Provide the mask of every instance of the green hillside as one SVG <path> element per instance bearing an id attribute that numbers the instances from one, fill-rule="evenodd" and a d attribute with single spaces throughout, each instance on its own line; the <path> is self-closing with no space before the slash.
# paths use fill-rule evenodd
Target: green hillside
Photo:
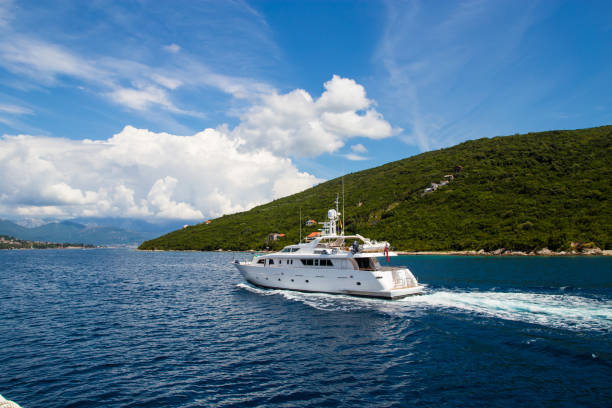
<path id="1" fill-rule="evenodd" d="M 372 239 L 386 240 L 401 250 L 492 250 L 498 248 L 529 250 L 547 247 L 553 250 L 567 249 L 572 241 L 591 242 L 603 249 L 612 249 L 612 125 L 597 128 L 569 131 L 553 131 L 482 139 L 465 142 L 453 147 L 425 153 L 378 167 L 344 176 L 346 233 L 359 233 Z M 321 222 L 342 188 L 339 177 L 294 195 L 256 207 L 249 211 L 220 217 L 209 224 L 201 224 L 173 232 L 142 244 L 139 249 L 212 250 L 220 248 L 228 250 L 260 249 L 266 247 L 266 240 L 270 232 L 285 233 L 286 237 L 270 243 L 272 250 L 299 240 L 299 212 L 302 208 L 302 225 L 309 217 Z M 450 174 L 455 177 L 450 183 L 431 193 L 423 194 L 424 189 Z M 303 234 L 317 230 L 303 228 Z"/>

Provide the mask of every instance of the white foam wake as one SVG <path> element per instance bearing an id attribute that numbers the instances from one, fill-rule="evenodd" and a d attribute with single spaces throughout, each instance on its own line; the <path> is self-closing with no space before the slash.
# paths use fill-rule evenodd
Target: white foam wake
<path id="1" fill-rule="evenodd" d="M 445 290 L 433 291 L 420 296 L 412 296 L 397 301 L 393 301 L 318 293 L 304 293 L 287 290 L 262 289 L 241 282 L 238 287 L 263 295 L 280 295 L 289 300 L 298 301 L 319 310 L 334 311 L 351 311 L 369 309 L 374 309 L 380 312 L 392 314 L 419 314 L 433 308 L 462 313 L 472 313 L 510 320 L 539 324 L 547 326 L 578 330 L 612 330 L 612 302 L 601 301 L 580 296 L 564 294 L 545 294 L 518 292 L 472 291 L 449 291 Z"/>
<path id="2" fill-rule="evenodd" d="M 371 298 L 361 298 L 352 296 L 331 294 L 310 292 L 301 292 L 289 290 L 273 289 L 267 289 L 256 287 L 246 283 L 241 283 L 236 286 L 251 292 L 267 296 L 274 295 L 279 295 L 289 300 L 300 302 L 319 310 L 334 311 L 350 311 L 364 309 L 370 304 L 380 303 L 380 300 Z"/>
<path id="3" fill-rule="evenodd" d="M 487 292 L 467 291 L 463 292 L 445 291 L 437 291 L 420 297 L 406 298 L 401 302 L 417 305 L 425 305 L 465 311 L 492 316 L 504 319 L 540 324 L 553 327 L 560 327 L 574 329 L 591 329 L 608 330 L 612 329 L 612 303 L 573 295 L 561 294 L 550 294 L 502 292 Z"/>

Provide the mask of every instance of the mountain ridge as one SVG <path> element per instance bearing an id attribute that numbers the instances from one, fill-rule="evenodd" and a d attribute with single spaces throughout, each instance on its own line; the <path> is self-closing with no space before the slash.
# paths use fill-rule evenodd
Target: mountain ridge
<path id="1" fill-rule="evenodd" d="M 611 249 L 612 211 L 610 204 L 612 177 L 612 125 L 586 129 L 552 131 L 470 140 L 451 147 L 424 153 L 331 180 L 296 194 L 275 200 L 247 211 L 217 218 L 209 224 L 200 224 L 172 232 L 142 244 L 139 249 L 206 250 L 242 250 L 267 248 L 276 249 L 299 240 L 299 224 L 310 218 L 322 221 L 342 187 L 342 178 L 346 189 L 345 218 L 346 233 L 358 233 L 379 240 L 386 240 L 399 249 L 412 251 L 497 249 L 532 250 L 546 247 L 555 250 L 569 249 L 572 242 L 592 242 L 600 248 Z M 452 181 L 432 192 L 424 193 L 426 188 L 445 179 L 446 175 L 452 175 Z M 286 234 L 279 241 L 267 241 L 268 234 L 277 232 Z M 304 235 L 318 228 L 303 227 Z M 300 207 L 304 218 L 297 223 Z"/>

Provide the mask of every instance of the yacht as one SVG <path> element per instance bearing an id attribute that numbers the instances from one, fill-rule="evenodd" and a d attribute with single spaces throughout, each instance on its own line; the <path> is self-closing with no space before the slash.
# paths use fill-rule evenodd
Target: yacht
<path id="1" fill-rule="evenodd" d="M 343 231 L 336 233 L 340 214 L 337 208 L 328 210 L 328 221 L 323 223 L 321 235 L 308 242 L 287 246 L 278 252 L 256 256 L 250 261 L 234 262 L 235 266 L 248 282 L 259 287 L 310 292 L 318 292 L 390 299 L 396 299 L 421 293 L 424 287 L 418 283 L 411 271 L 406 267 L 382 266 L 377 258 L 385 258 L 388 263 L 390 257 L 398 255 L 389 250 L 389 243 L 373 241 L 358 234 L 345 236 Z"/>

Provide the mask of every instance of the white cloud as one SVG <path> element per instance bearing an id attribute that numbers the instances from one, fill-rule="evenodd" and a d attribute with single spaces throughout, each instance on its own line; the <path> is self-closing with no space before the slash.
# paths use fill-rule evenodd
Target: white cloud
<path id="1" fill-rule="evenodd" d="M 358 111 L 368 108 L 373 102 L 367 99 L 365 90 L 362 85 L 357 84 L 354 80 L 346 78 L 342 78 L 334 74 L 331 80 L 323 84 L 326 90 L 317 101 L 317 106 L 322 110 L 329 112 L 343 113 L 349 111 Z"/>
<path id="2" fill-rule="evenodd" d="M 349 154 L 345 154 L 344 157 L 352 161 L 361 161 L 369 159 L 367 157 L 352 153 L 347 153 Z"/>
<path id="3" fill-rule="evenodd" d="M 67 215 L 61 208 L 54 206 L 19 206 L 14 211 L 16 215 L 28 217 L 30 216 L 39 217 L 66 217 Z"/>
<path id="4" fill-rule="evenodd" d="M 68 50 L 60 46 L 22 36 L 15 35 L 9 39 L 5 38 L 0 43 L 0 65 L 12 72 L 35 78 L 43 84 L 51 84 L 57 81 L 57 75 L 69 75 L 74 77 L 98 82 L 104 78 L 108 77 L 109 73 L 99 69 L 95 64 L 74 54 Z"/>
<path id="5" fill-rule="evenodd" d="M 355 153 L 367 153 L 368 151 L 366 147 L 361 144 L 351 145 L 351 150 Z"/>
<path id="6" fill-rule="evenodd" d="M 337 113 L 324 112 L 321 116 L 322 121 L 326 128 L 338 134 L 343 134 L 350 135 L 350 137 L 359 136 L 367 137 L 373 139 L 379 139 L 386 138 L 397 132 L 393 130 L 390 124 L 386 122 L 381 114 L 370 108 L 363 116 L 353 111 L 348 111 Z"/>
<path id="7" fill-rule="evenodd" d="M 343 157 L 347 158 L 348 160 L 355 161 L 359 161 L 368 160 L 368 157 L 361 155 L 368 152 L 367 148 L 361 144 L 355 144 L 350 147 L 352 153 L 348 153 L 343 155 Z"/>
<path id="8" fill-rule="evenodd" d="M 147 196 L 148 201 L 150 204 L 158 209 L 158 216 L 165 218 L 178 218 L 191 219 L 202 218 L 203 216 L 201 212 L 192 208 L 190 205 L 184 202 L 176 202 L 171 199 L 178 181 L 175 177 L 167 176 L 165 178 L 157 180 L 152 187 Z"/>
<path id="9" fill-rule="evenodd" d="M 139 111 L 146 111 L 157 106 L 174 113 L 202 116 L 202 114 L 180 109 L 173 101 L 167 90 L 172 91 L 185 84 L 192 88 L 214 88 L 240 99 L 254 99 L 271 92 L 273 88 L 266 84 L 255 80 L 216 73 L 193 57 L 183 56 L 175 61 L 165 61 L 163 68 L 151 66 L 132 60 L 98 56 L 83 56 L 66 47 L 26 36 L 12 33 L 4 36 L 0 42 L 0 66 L 17 75 L 27 77 L 32 85 L 55 86 L 62 83 L 65 76 L 88 83 L 88 88 L 117 104 Z M 133 87 L 126 87 L 124 83 L 131 83 Z"/>
<path id="10" fill-rule="evenodd" d="M 26 115 L 33 114 L 32 110 L 21 106 L 15 105 L 0 105 L 0 112 L 16 115 Z"/>
<path id="11" fill-rule="evenodd" d="M 96 202 L 98 198 L 98 194 L 93 191 L 86 191 L 84 192 L 79 189 L 73 188 L 64 182 L 60 182 L 52 185 L 46 186 L 41 190 L 41 198 L 45 199 L 52 202 L 57 202 L 61 204 L 77 205 L 92 204 Z"/>
<path id="12" fill-rule="evenodd" d="M 177 79 L 154 73 L 151 77 L 155 82 L 171 90 L 173 90 L 177 88 L 182 85 L 181 81 Z"/>
<path id="13" fill-rule="evenodd" d="M 159 88 L 153 86 L 149 86 L 142 89 L 126 88 L 120 88 L 110 93 L 109 95 L 111 99 L 132 109 L 139 110 L 146 110 L 153 104 L 158 104 L 171 110 L 175 110 L 176 108 L 169 100 L 165 91 Z"/>
<path id="14" fill-rule="evenodd" d="M 172 53 L 178 53 L 181 49 L 182 48 L 178 45 L 174 43 L 161 47 L 166 51 Z"/>
<path id="15" fill-rule="evenodd" d="M 279 155 L 306 156 L 315 156 L 325 153 L 333 153 L 343 146 L 346 140 L 353 137 L 364 137 L 375 139 L 390 137 L 397 132 L 384 119 L 382 115 L 372 108 L 373 101 L 366 99 L 364 88 L 353 80 L 334 75 L 332 79 L 324 84 L 326 91 L 315 101 L 307 91 L 298 89 L 285 94 L 272 93 L 261 98 L 261 102 L 251 107 L 242 117 L 242 123 L 233 130 L 233 135 L 247 141 L 250 146 L 263 146 Z"/>
<path id="16" fill-rule="evenodd" d="M 300 191 L 322 181 L 311 175 L 298 171 L 289 158 L 281 158 L 264 149 L 243 150 L 246 141 L 230 137 L 225 131 L 208 129 L 190 136 L 179 136 L 166 133 L 156 133 L 128 126 L 119 133 L 106 140 L 98 141 L 28 136 L 3 136 L 0 140 L 0 210 L 7 214 L 28 216 L 121 216 L 199 219 L 244 210 L 273 199 Z"/>

